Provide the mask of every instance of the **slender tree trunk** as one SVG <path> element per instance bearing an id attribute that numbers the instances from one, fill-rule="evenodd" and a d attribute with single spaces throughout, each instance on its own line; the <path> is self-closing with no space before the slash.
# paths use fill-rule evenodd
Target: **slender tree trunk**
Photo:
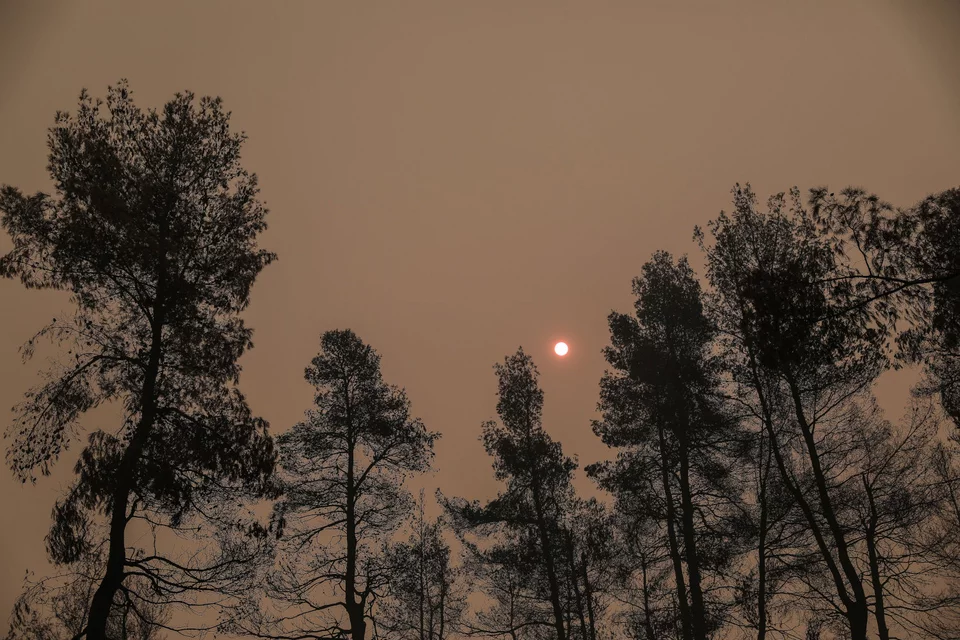
<path id="1" fill-rule="evenodd" d="M 590 640 L 596 640 L 596 628 L 593 601 L 593 594 L 590 583 L 587 566 L 587 558 L 585 553 L 581 553 L 581 565 L 586 602 L 589 621 Z"/>
<path id="2" fill-rule="evenodd" d="M 662 428 L 658 428 L 661 475 L 665 499 L 668 540 L 673 564 L 683 640 L 692 640 L 691 619 L 686 590 L 686 585 L 683 574 L 682 559 L 675 529 L 676 516 L 669 479 L 669 471 L 667 465 L 667 454 L 665 433 Z"/>
<path id="3" fill-rule="evenodd" d="M 767 628 L 766 575 L 766 505 L 761 502 L 760 525 L 758 551 L 758 580 L 757 603 L 757 640 L 765 640 Z"/>
<path id="4" fill-rule="evenodd" d="M 555 622 L 555 628 L 558 635 L 557 640 L 566 640 L 563 611 L 560 601 L 559 587 L 551 543 L 538 487 L 535 480 L 533 491 L 538 530 L 547 573 L 551 601 Z"/>
<path id="5" fill-rule="evenodd" d="M 845 609 L 852 640 L 866 640 L 867 621 L 868 615 L 865 596 L 857 571 L 850 561 L 845 540 L 840 529 L 830 500 L 811 428 L 806 418 L 797 384 L 790 372 L 783 372 L 793 401 L 795 415 L 800 426 L 808 456 L 810 460 L 823 514 L 827 521 L 839 558 L 834 557 L 811 507 L 800 489 L 793 481 L 780 451 L 772 420 L 772 413 L 767 403 L 759 376 L 758 367 L 751 347 L 748 342 L 747 347 L 754 380 L 754 385 L 763 409 L 765 427 L 769 437 L 771 450 L 784 483 L 796 501 L 802 512 L 834 581 L 838 595 Z M 852 591 L 852 598 L 847 589 L 848 585 Z"/>
<path id="6" fill-rule="evenodd" d="M 689 457 L 688 446 L 685 438 L 679 438 L 681 508 L 682 526 L 691 600 L 692 629 L 695 640 L 707 640 L 706 613 L 701 583 L 701 575 L 696 543 L 694 519 L 694 510 L 689 475 Z"/>
<path id="7" fill-rule="evenodd" d="M 707 640 L 706 621 L 706 614 L 701 583 L 701 575 L 698 555 L 696 549 L 696 541 L 694 523 L 694 513 L 689 474 L 689 444 L 685 432 L 675 431 L 678 448 L 680 472 L 681 532 L 684 542 L 685 557 L 687 566 L 690 596 L 690 627 L 694 640 Z M 671 327 L 666 327 L 666 337 L 671 359 L 677 359 Z M 689 421 L 684 414 L 678 426 L 683 429 L 689 426 Z M 661 444 L 664 444 L 664 438 L 661 434 Z"/>
<path id="8" fill-rule="evenodd" d="M 850 597 L 847 591 L 840 571 L 827 544 L 819 523 L 799 487 L 793 482 L 776 442 L 776 437 L 771 424 L 767 424 L 768 432 L 771 442 L 771 448 L 782 479 L 796 501 L 802 512 L 820 551 L 821 556 L 828 568 L 834 581 L 838 595 L 844 606 L 851 633 L 851 640 L 866 640 L 867 611 L 865 601 Z"/>
<path id="9" fill-rule="evenodd" d="M 531 487 L 537 526 L 549 584 L 551 603 L 554 615 L 554 624 L 557 634 L 557 640 L 566 640 L 567 636 L 564 627 L 564 615 L 560 600 L 559 586 L 553 553 L 541 492 L 540 479 L 534 455 L 529 443 L 529 435 L 527 441 L 528 455 L 533 464 L 531 470 Z"/>
<path id="10" fill-rule="evenodd" d="M 509 586 L 509 604 L 510 602 L 509 610 L 509 631 L 511 640 L 518 640 L 518 636 L 516 630 L 517 625 L 516 618 L 516 585 L 511 576 Z"/>
<path id="11" fill-rule="evenodd" d="M 566 543 L 569 568 L 570 582 L 573 588 L 578 617 L 581 627 L 582 636 L 583 640 L 588 640 L 587 629 L 587 625 L 582 594 L 578 582 L 578 573 L 576 567 L 574 545 L 571 533 L 568 529 L 566 532 L 567 545 Z"/>
<path id="12" fill-rule="evenodd" d="M 424 514 L 423 503 L 424 495 L 422 489 L 420 493 L 419 516 L 419 560 L 418 574 L 419 580 L 419 636 L 420 640 L 426 640 L 425 635 L 425 613 L 424 609 L 426 593 L 425 566 Z"/>
<path id="13" fill-rule="evenodd" d="M 442 566 L 443 566 L 444 570 L 441 578 L 439 608 L 439 624 L 437 640 L 444 640 L 445 626 L 445 611 L 447 596 L 447 574 L 446 570 L 447 566 L 445 560 Z"/>
<path id="14" fill-rule="evenodd" d="M 356 499 L 355 474 L 355 446 L 351 426 L 348 426 L 348 445 L 346 491 L 346 509 L 345 518 L 346 540 L 345 597 L 345 604 L 350 622 L 350 632 L 352 640 L 365 640 L 364 598 L 357 599 L 357 585 L 356 581 L 358 544 L 357 538 L 355 505 Z M 352 418 L 348 401 L 347 406 L 347 422 L 351 422 Z M 349 389 L 345 386 L 344 392 L 349 396 Z"/>
<path id="15" fill-rule="evenodd" d="M 872 489 L 866 479 L 862 478 L 868 499 L 868 504 L 870 511 L 870 519 L 867 529 L 865 539 L 868 551 L 871 579 L 874 594 L 875 606 L 875 617 L 878 629 L 879 640 L 890 640 L 889 630 L 886 622 L 884 589 L 879 566 L 879 555 L 877 547 L 876 533 L 878 518 Z"/>
<path id="16" fill-rule="evenodd" d="M 87 635 L 88 640 L 106 640 L 106 629 L 116 593 L 121 588 L 125 575 L 126 554 L 125 539 L 125 530 L 128 520 L 128 502 L 136 466 L 139 461 L 147 436 L 155 418 L 155 410 L 151 407 L 149 411 L 144 411 L 136 432 L 122 459 L 118 475 L 119 482 L 114 494 L 111 514 L 109 548 L 105 574 L 92 599 L 88 618 Z"/>
<path id="17" fill-rule="evenodd" d="M 128 621 L 129 611 L 127 607 L 125 606 L 122 612 L 121 617 L 121 640 L 127 640 L 128 636 Z"/>
<path id="18" fill-rule="evenodd" d="M 643 554 L 641 558 L 642 585 L 643 591 L 644 621 L 644 628 L 647 636 L 647 640 L 656 640 L 652 622 L 652 611 L 650 603 L 650 590 L 648 579 L 646 554 Z"/>
<path id="19" fill-rule="evenodd" d="M 165 322 L 165 306 L 167 262 L 165 244 L 161 243 L 157 277 L 157 286 L 153 308 L 151 346 L 140 398 L 141 415 L 137 426 L 121 460 L 117 475 L 117 484 L 112 498 L 108 554 L 105 573 L 92 599 L 88 617 L 87 640 L 106 640 L 107 625 L 116 593 L 121 588 L 125 575 L 126 558 L 125 529 L 129 519 L 128 509 L 130 493 L 134 486 L 134 475 L 157 415 L 157 385 L 163 349 L 163 329 Z M 165 237 L 166 225 L 161 224 L 161 238 Z"/>
<path id="20" fill-rule="evenodd" d="M 768 450 L 764 458 L 764 435 L 765 431 L 761 428 L 760 437 L 758 475 L 758 502 L 760 508 L 758 546 L 758 580 L 757 603 L 757 640 L 765 640 L 768 626 L 767 613 L 767 562 L 768 507 L 766 489 L 770 468 L 770 454 Z"/>

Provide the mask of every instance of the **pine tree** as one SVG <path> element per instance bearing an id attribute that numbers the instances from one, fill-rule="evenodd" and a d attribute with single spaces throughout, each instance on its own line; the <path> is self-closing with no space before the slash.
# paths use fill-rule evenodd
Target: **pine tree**
<path id="1" fill-rule="evenodd" d="M 130 522 L 139 518 L 184 531 L 211 517 L 217 527 L 237 524 L 221 507 L 265 492 L 275 456 L 265 421 L 252 415 L 238 387 L 239 358 L 251 345 L 251 332 L 240 319 L 258 273 L 276 257 L 256 246 L 267 213 L 257 198 L 257 180 L 241 168 L 239 154 L 245 136 L 230 132 L 229 117 L 220 100 L 178 93 L 160 112 L 139 110 L 125 81 L 109 90 L 105 105 L 82 92 L 77 114 L 58 113 L 49 135 L 49 169 L 57 194 L 25 196 L 10 186 L 0 189 L 1 223 L 13 241 L 13 249 L 0 259 L 0 272 L 33 288 L 69 291 L 74 313 L 54 319 L 27 344 L 24 355 L 31 356 L 39 339 L 48 338 L 61 346 L 61 359 L 48 370 L 42 384 L 28 392 L 9 431 L 8 466 L 25 482 L 45 473 L 80 431 L 80 416 L 94 407 L 113 401 L 125 412 L 121 425 L 92 432 L 76 466 L 76 477 L 65 498 L 57 503 L 47 547 L 55 564 L 72 564 L 103 543 L 108 547 L 98 568 L 99 583 L 91 598 L 85 633 L 90 640 L 103 640 L 120 597 L 145 598 L 130 576 L 145 575 L 161 597 L 181 599 L 191 590 L 220 588 L 237 579 L 252 556 L 235 546 L 192 556 L 208 563 L 182 562 L 152 551 L 139 553 L 125 537 Z"/>
<path id="2" fill-rule="evenodd" d="M 379 354 L 350 330 L 334 330 L 321 335 L 321 350 L 305 371 L 306 380 L 316 389 L 314 406 L 300 423 L 278 438 L 280 453 L 279 481 L 284 495 L 274 510 L 281 540 L 276 568 L 267 591 L 281 611 L 274 619 L 266 616 L 242 622 L 242 631 L 269 637 L 303 634 L 313 636 L 348 636 L 355 640 L 365 640 L 375 601 L 384 596 L 395 576 L 386 547 L 413 505 L 403 483 L 409 475 L 428 471 L 438 433 L 428 431 L 420 420 L 411 415 L 410 403 L 404 391 L 383 381 Z"/>
<path id="3" fill-rule="evenodd" d="M 499 383 L 497 409 L 501 422 L 490 421 L 484 424 L 482 438 L 486 451 L 492 456 L 496 479 L 506 483 L 506 489 L 486 505 L 446 499 L 445 506 L 459 535 L 472 533 L 502 541 L 505 534 L 528 548 L 517 548 L 515 543 L 500 544 L 489 562 L 496 563 L 496 555 L 506 554 L 522 558 L 538 570 L 527 578 L 541 601 L 549 603 L 550 621 L 539 618 L 522 621 L 524 625 L 551 625 L 558 640 L 567 640 L 566 612 L 564 607 L 563 558 L 561 527 L 565 511 L 572 497 L 571 479 L 577 463 L 563 454 L 560 444 L 551 439 L 542 426 L 543 393 L 538 384 L 538 372 L 531 358 L 520 349 L 495 367 Z M 537 585 L 537 574 L 542 578 L 542 584 Z"/>

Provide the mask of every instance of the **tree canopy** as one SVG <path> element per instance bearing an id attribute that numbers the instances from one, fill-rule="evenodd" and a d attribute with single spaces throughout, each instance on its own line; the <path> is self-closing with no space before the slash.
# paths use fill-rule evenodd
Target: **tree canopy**
<path id="1" fill-rule="evenodd" d="M 257 178 L 242 169 L 238 158 L 244 137 L 229 130 L 229 117 L 220 100 L 179 93 L 159 111 L 138 109 L 125 81 L 110 89 L 105 103 L 82 93 L 76 114 L 59 113 L 49 136 L 49 169 L 56 193 L 27 196 L 9 185 L 0 190 L 1 223 L 12 239 L 14 248 L 0 259 L 0 274 L 19 278 L 27 287 L 66 290 L 75 308 L 70 316 L 52 319 L 24 348 L 29 358 L 42 337 L 60 344 L 60 358 L 46 373 L 43 384 L 27 392 L 8 431 L 7 465 L 24 481 L 46 472 L 80 431 L 82 414 L 109 401 L 123 406 L 122 423 L 90 433 L 76 468 L 76 480 L 55 508 L 47 545 L 53 562 L 69 565 L 92 553 L 100 560 L 101 582 L 92 597 L 85 633 L 90 640 L 102 640 L 118 594 L 148 603 L 154 598 L 178 598 L 186 586 L 204 588 L 235 577 L 228 568 L 244 556 L 222 557 L 227 550 L 211 551 L 210 564 L 183 566 L 168 557 L 129 547 L 124 534 L 131 519 L 183 529 L 194 518 L 228 519 L 216 506 L 233 497 L 265 493 L 275 456 L 266 422 L 252 414 L 238 388 L 239 358 L 253 343 L 240 315 L 249 302 L 252 283 L 275 255 L 256 246 L 267 212 L 257 198 Z M 134 588 L 134 576 L 145 576 L 153 594 Z"/>

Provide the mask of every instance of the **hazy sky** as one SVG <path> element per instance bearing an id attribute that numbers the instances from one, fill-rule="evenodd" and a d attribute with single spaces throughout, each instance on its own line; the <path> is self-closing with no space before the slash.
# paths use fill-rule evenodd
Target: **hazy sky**
<path id="1" fill-rule="evenodd" d="M 386 380 L 406 387 L 416 413 L 442 434 L 431 484 L 452 495 L 482 498 L 495 490 L 488 460 L 478 440 L 481 422 L 495 415 L 493 363 L 523 344 L 543 372 L 546 429 L 585 464 L 608 454 L 591 432 L 609 310 L 631 308 L 630 281 L 655 249 L 694 253 L 691 230 L 729 206 L 731 185 L 749 180 L 762 196 L 791 187 L 862 185 L 900 206 L 960 183 L 960 2 L 839 1 L 568 2 L 259 2 L 50 3 L 7 0 L 0 7 L 0 181 L 30 191 L 48 189 L 45 136 L 56 110 L 73 110 L 81 87 L 103 97 L 107 85 L 127 77 L 141 106 L 160 106 L 180 89 L 221 96 L 248 138 L 243 165 L 259 174 L 271 224 L 261 243 L 280 256 L 258 279 L 248 315 L 256 348 L 243 358 L 242 386 L 252 405 L 279 432 L 298 420 L 312 399 L 302 375 L 323 330 L 350 327 L 381 352 Z M 53 502 L 69 479 L 77 444 L 52 477 L 22 488 L 5 468 L 0 476 L 0 623 L 3 627 L 26 568 L 44 570 L 43 540 Z M 63 294 L 31 291 L 0 280 L 0 420 L 4 425 L 50 351 L 23 365 L 16 350 L 45 322 L 69 306 Z M 109 429 L 118 426 L 115 411 L 99 411 L 90 423 Z M 562 337 L 572 349 L 563 361 L 552 355 L 552 344 Z M 886 400 L 903 399 L 907 387 L 887 381 Z"/>

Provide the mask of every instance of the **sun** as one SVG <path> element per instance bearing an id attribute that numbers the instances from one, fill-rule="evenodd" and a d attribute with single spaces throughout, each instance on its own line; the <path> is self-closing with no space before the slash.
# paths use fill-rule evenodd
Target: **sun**
<path id="1" fill-rule="evenodd" d="M 559 356 L 565 356 L 568 352 L 568 346 L 565 342 L 557 342 L 554 348 L 555 353 Z"/>

